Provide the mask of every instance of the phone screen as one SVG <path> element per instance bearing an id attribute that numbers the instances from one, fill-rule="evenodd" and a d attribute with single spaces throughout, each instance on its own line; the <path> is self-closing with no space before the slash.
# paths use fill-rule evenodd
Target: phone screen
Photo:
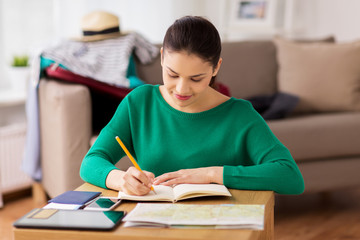
<path id="1" fill-rule="evenodd" d="M 108 197 L 99 197 L 94 201 L 84 208 L 84 210 L 100 210 L 102 211 L 111 210 L 117 206 L 121 201 L 120 199 Z"/>

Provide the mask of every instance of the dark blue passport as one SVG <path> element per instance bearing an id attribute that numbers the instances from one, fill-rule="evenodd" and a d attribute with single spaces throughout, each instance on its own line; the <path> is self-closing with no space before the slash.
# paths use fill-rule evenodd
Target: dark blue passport
<path id="1" fill-rule="evenodd" d="M 89 201 L 92 200 L 101 194 L 101 192 L 80 191 L 79 191 L 68 191 L 63 193 L 48 201 L 50 203 L 55 203 L 70 204 L 74 204 L 83 205 Z"/>

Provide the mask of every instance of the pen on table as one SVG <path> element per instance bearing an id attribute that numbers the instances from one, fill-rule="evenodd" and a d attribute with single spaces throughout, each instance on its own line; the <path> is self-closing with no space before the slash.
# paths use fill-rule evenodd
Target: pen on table
<path id="1" fill-rule="evenodd" d="M 115 138 L 121 147 L 129 158 L 134 166 L 140 171 L 142 171 L 140 167 L 137 163 L 136 161 L 128 150 L 124 144 L 117 135 Z M 151 190 L 156 194 L 155 190 L 154 190 L 153 186 L 151 186 Z"/>

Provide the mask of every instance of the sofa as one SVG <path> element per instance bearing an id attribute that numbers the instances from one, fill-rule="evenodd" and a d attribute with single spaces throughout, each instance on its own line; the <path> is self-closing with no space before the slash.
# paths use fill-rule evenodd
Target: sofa
<path id="1" fill-rule="evenodd" d="M 39 91 L 40 122 L 41 136 L 41 161 L 43 176 L 41 187 L 48 197 L 53 197 L 65 191 L 74 189 L 83 183 L 79 176 L 79 170 L 83 157 L 87 152 L 99 131 L 110 119 L 120 101 L 104 94 L 95 93 L 84 85 L 65 82 L 45 77 L 40 80 Z M 279 139 L 291 152 L 303 175 L 305 183 L 305 192 L 328 192 L 339 189 L 360 186 L 359 170 L 360 166 L 360 112 L 355 108 L 346 109 L 327 107 L 322 109 L 316 105 L 310 105 L 307 96 L 300 95 L 300 107 L 282 118 L 267 120 L 268 125 Z M 310 55 L 323 47 L 330 47 L 337 43 L 300 43 L 275 39 L 275 40 L 224 42 L 222 54 L 223 62 L 217 80 L 229 88 L 232 97 L 245 99 L 255 96 L 269 96 L 281 92 L 286 92 L 286 84 L 281 83 L 281 77 L 292 77 L 297 71 L 286 69 L 286 65 L 292 61 L 300 67 L 309 60 L 323 61 L 314 57 L 300 61 L 293 56 L 281 56 L 287 54 L 283 45 L 287 43 L 290 47 L 307 48 L 306 44 L 310 45 L 308 51 Z M 137 71 L 139 78 L 150 84 L 162 84 L 161 75 L 160 56 L 152 64 L 142 65 L 137 62 Z M 119 168 L 126 169 L 129 165 L 129 160 L 120 160 Z M 316 86 L 310 89 L 321 91 L 324 86 Z M 300 69 L 299 73 L 304 75 L 308 72 Z M 290 89 L 289 93 L 296 95 L 296 91 Z M 304 111 L 304 105 L 309 107 Z M 357 91 L 359 102 L 360 95 Z M 302 91 L 306 94 L 310 91 Z"/>

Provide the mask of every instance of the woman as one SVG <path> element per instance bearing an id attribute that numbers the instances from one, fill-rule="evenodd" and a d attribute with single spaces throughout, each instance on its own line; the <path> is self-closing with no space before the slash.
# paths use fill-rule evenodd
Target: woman
<path id="1" fill-rule="evenodd" d="M 272 133 L 263 119 L 247 101 L 224 96 L 211 87 L 222 63 L 221 55 L 221 42 L 217 29 L 205 18 L 188 16 L 179 19 L 167 30 L 161 51 L 161 62 L 164 84 L 160 86 L 146 85 L 135 89 L 121 102 L 113 118 L 101 132 L 97 140 L 84 158 L 80 171 L 81 177 L 86 181 L 101 187 L 124 191 L 129 194 L 140 195 L 147 194 L 153 184 L 170 185 L 184 183 L 216 183 L 237 189 L 272 190 L 282 194 L 301 194 L 304 189 L 303 178 L 290 153 Z M 114 137 L 119 136 L 144 171 L 131 167 L 126 172 L 118 169 L 113 165 L 125 155 Z"/>

